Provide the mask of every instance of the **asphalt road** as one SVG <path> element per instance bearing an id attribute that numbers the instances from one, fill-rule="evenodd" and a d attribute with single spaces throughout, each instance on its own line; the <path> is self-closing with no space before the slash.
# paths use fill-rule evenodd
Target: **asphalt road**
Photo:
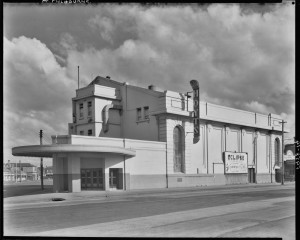
<path id="1" fill-rule="evenodd" d="M 36 236 L 91 236 L 95 237 L 108 236 L 123 236 L 188 237 L 282 237 L 289 240 L 295 239 L 295 192 L 294 185 L 286 186 L 279 185 L 259 188 L 256 184 L 256 187 L 216 189 L 208 191 L 198 190 L 179 191 L 164 193 L 165 192 L 127 195 L 121 195 L 113 200 L 96 201 L 57 205 L 46 207 L 23 208 L 4 210 L 4 236 L 21 236 L 25 235 Z"/>

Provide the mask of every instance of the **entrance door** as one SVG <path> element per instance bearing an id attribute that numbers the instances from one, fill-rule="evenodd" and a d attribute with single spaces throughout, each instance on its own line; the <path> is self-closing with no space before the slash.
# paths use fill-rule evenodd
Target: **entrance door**
<path id="1" fill-rule="evenodd" d="M 255 183 L 255 168 L 248 168 L 248 177 L 249 183 Z"/>
<path id="2" fill-rule="evenodd" d="M 103 172 L 101 168 L 94 168 L 90 169 L 81 169 L 81 189 L 84 190 L 98 190 L 103 189 Z"/>
<path id="3" fill-rule="evenodd" d="M 281 179 L 282 177 L 281 169 L 275 169 L 275 180 L 278 184 L 279 183 L 283 180 Z"/>
<path id="4" fill-rule="evenodd" d="M 122 169 L 120 168 L 110 168 L 109 171 L 109 185 L 110 189 L 123 189 L 123 178 Z"/>

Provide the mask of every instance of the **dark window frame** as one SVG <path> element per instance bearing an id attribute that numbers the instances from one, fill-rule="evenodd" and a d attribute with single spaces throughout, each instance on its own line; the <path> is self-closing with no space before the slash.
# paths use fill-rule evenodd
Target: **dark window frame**
<path id="1" fill-rule="evenodd" d="M 175 173 L 179 172 L 180 173 L 184 173 L 185 171 L 185 147 L 184 130 L 181 126 L 177 125 L 173 130 L 173 157 L 174 171 Z"/>
<path id="2" fill-rule="evenodd" d="M 141 121 L 142 119 L 142 108 L 137 108 L 136 111 L 137 117 L 137 121 Z"/>
<path id="3" fill-rule="evenodd" d="M 144 109 L 144 119 L 149 120 L 149 106 L 145 106 Z"/>
<path id="4" fill-rule="evenodd" d="M 83 107 L 83 103 L 80 103 L 79 106 L 79 117 L 82 118 L 84 117 Z"/>
<path id="5" fill-rule="evenodd" d="M 88 104 L 88 116 L 92 116 L 92 101 L 89 101 Z"/>

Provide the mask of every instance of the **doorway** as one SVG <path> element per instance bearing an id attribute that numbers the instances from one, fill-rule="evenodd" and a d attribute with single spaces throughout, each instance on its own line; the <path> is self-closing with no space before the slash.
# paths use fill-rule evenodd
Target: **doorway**
<path id="1" fill-rule="evenodd" d="M 109 188 L 112 189 L 123 189 L 123 173 L 122 168 L 110 168 L 109 171 Z"/>
<path id="2" fill-rule="evenodd" d="M 103 169 L 101 168 L 92 168 L 90 169 L 81 169 L 81 189 L 84 190 L 102 190 L 104 189 L 103 178 Z"/>
<path id="3" fill-rule="evenodd" d="M 255 183 L 256 182 L 255 179 L 255 168 L 248 168 L 248 182 L 251 183 Z"/>

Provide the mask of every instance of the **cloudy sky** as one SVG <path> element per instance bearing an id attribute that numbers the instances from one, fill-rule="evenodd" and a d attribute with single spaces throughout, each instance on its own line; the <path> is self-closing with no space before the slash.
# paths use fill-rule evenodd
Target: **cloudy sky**
<path id="1" fill-rule="evenodd" d="M 67 123 L 72 121 L 71 106 L 71 98 L 75 96 L 77 85 L 77 66 L 80 65 L 80 85 L 85 86 L 97 76 L 109 76 L 113 79 L 122 82 L 126 81 L 133 85 L 146 86 L 154 84 L 161 88 L 181 92 L 190 91 L 189 81 L 196 78 L 200 84 L 200 100 L 236 108 L 268 114 L 273 113 L 280 115 L 288 121 L 287 127 L 292 131 L 287 137 L 294 137 L 295 111 L 295 7 L 291 3 L 258 5 L 254 4 L 211 4 L 207 5 L 187 4 L 148 6 L 133 4 L 103 4 L 83 6 L 74 6 L 11 4 L 4 4 L 4 80 L 3 84 L 4 96 L 4 161 L 11 160 L 31 161 L 38 164 L 39 159 L 11 156 L 11 148 L 15 146 L 39 144 L 39 130 L 44 129 L 44 143 L 51 143 L 51 135 L 60 134 L 67 134 Z M 48 159 L 46 165 L 52 162 Z"/>

